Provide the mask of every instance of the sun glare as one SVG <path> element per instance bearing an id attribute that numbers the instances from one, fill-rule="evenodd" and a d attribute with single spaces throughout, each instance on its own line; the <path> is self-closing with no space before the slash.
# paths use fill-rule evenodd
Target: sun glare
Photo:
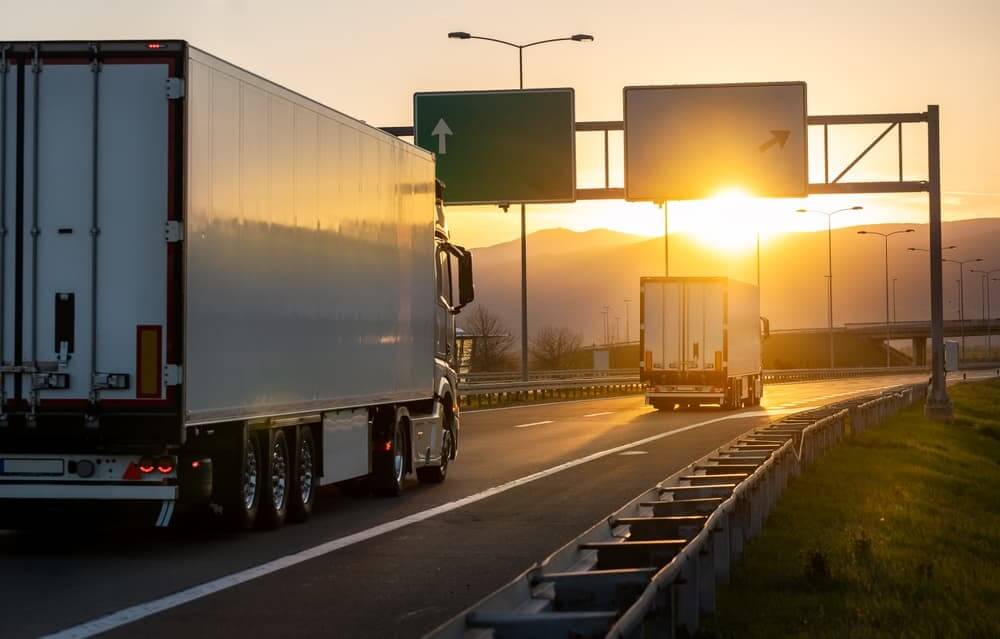
<path id="1" fill-rule="evenodd" d="M 758 231 L 764 240 L 780 232 L 779 226 L 768 212 L 773 205 L 769 206 L 767 200 L 754 197 L 740 188 L 726 188 L 707 200 L 670 204 L 671 215 L 670 220 L 671 233 L 682 233 L 690 235 L 694 240 L 708 248 L 727 253 L 742 253 L 754 250 Z"/>

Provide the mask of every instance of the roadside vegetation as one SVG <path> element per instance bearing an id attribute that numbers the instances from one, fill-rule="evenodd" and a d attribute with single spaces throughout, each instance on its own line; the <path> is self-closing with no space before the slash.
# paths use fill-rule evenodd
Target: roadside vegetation
<path id="1" fill-rule="evenodd" d="M 956 385 L 950 390 L 957 418 L 952 425 L 926 421 L 919 406 L 909 409 L 868 432 L 846 439 L 791 483 L 759 537 L 750 543 L 743 559 L 735 567 L 731 584 L 720 589 L 716 616 L 706 621 L 698 635 L 705 638 L 766 637 L 1000 637 L 1000 380 Z"/>

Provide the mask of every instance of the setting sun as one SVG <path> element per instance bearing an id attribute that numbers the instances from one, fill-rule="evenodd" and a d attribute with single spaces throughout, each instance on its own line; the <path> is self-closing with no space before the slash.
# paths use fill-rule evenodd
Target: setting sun
<path id="1" fill-rule="evenodd" d="M 774 203 L 765 199 L 753 197 L 744 190 L 735 187 L 725 189 L 707 200 L 673 203 L 669 205 L 671 233 L 689 234 L 693 239 L 707 248 L 728 253 L 748 252 L 754 249 L 758 231 L 763 239 L 779 234 L 782 229 L 774 210 Z"/>

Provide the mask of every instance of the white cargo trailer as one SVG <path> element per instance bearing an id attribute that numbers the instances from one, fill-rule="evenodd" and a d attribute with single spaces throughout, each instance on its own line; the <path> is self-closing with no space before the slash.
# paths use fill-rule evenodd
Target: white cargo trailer
<path id="1" fill-rule="evenodd" d="M 646 401 L 658 409 L 686 408 L 704 403 L 717 403 L 726 408 L 759 405 L 763 393 L 761 346 L 763 321 L 760 316 L 758 287 L 740 281 L 719 277 L 643 277 L 640 281 L 640 378 L 646 385 Z"/>
<path id="2" fill-rule="evenodd" d="M 155 505 L 159 525 L 168 524 L 176 503 L 214 502 L 240 526 L 273 526 L 309 516 L 318 485 L 360 478 L 378 492 L 396 494 L 410 471 L 426 482 L 442 481 L 457 450 L 459 423 L 453 316 L 472 299 L 471 256 L 450 243 L 437 189 L 434 155 L 179 41 L 0 43 L 0 375 L 0 512 L 57 503 L 117 500 Z"/>

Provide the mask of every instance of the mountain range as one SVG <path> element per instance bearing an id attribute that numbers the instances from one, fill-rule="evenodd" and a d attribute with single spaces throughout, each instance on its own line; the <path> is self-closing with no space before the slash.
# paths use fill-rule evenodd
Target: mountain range
<path id="1" fill-rule="evenodd" d="M 603 306 L 609 306 L 610 330 L 613 336 L 618 316 L 618 341 L 638 338 L 639 276 L 663 274 L 663 238 L 649 238 L 601 229 L 579 232 L 562 229 L 549 229 L 530 234 L 527 239 L 529 334 L 543 326 L 564 327 L 582 335 L 585 343 L 602 343 L 604 334 Z M 827 323 L 827 232 L 788 233 L 764 241 L 760 249 L 761 309 L 774 329 L 825 327 Z M 859 226 L 833 230 L 834 324 L 885 320 L 885 256 L 882 238 L 858 235 Z M 914 232 L 889 238 L 889 278 L 897 278 L 895 309 L 897 321 L 929 318 L 929 270 L 927 253 L 906 251 L 907 247 L 928 247 L 928 226 L 918 224 L 864 225 L 865 230 L 887 233 L 912 227 Z M 515 241 L 473 249 L 477 302 L 499 316 L 511 334 L 520 335 L 520 243 Z M 968 318 L 983 317 L 982 277 L 967 270 L 971 268 L 1000 269 L 1000 218 L 983 218 L 943 223 L 944 246 L 957 245 L 943 254 L 956 261 L 982 257 L 983 263 L 965 265 L 965 311 Z M 753 249 L 729 255 L 709 248 L 688 235 L 670 234 L 670 274 L 676 276 L 726 276 L 750 282 L 756 281 L 756 256 Z M 958 264 L 944 263 L 945 318 L 957 319 L 959 303 Z M 1000 283 L 991 282 L 996 295 L 992 316 L 1000 316 Z"/>

